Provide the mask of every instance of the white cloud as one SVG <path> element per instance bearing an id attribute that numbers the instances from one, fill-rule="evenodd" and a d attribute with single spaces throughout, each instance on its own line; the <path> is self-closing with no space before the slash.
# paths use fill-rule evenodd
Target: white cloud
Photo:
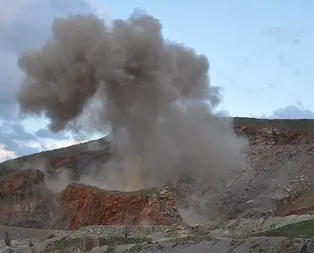
<path id="1" fill-rule="evenodd" d="M 107 22 L 111 22 L 113 18 L 113 16 L 112 14 L 104 3 L 101 2 L 103 1 L 97 0 L 87 0 L 87 2 L 91 5 L 92 9 L 95 13 L 95 15 L 96 15 L 101 18 L 107 21 Z"/>
<path id="2" fill-rule="evenodd" d="M 12 151 L 6 150 L 4 147 L 4 145 L 0 145 L 0 162 L 2 162 L 6 160 L 15 158 L 16 156 L 14 152 Z"/>
<path id="3" fill-rule="evenodd" d="M 51 25 L 55 17 L 65 17 L 71 14 L 78 14 L 95 13 L 101 15 L 108 16 L 105 8 L 100 0 L 69 0 L 65 1 L 61 0 L 12 0 L 8 1 L 0 1 L 0 90 L 0 117 L 6 119 L 16 117 L 17 106 L 15 95 L 23 75 L 17 65 L 18 57 L 27 50 L 36 49 L 40 48 L 45 42 L 50 35 L 51 31 Z"/>
<path id="4" fill-rule="evenodd" d="M 304 108 L 302 108 L 304 107 L 300 104 L 296 105 L 291 105 L 277 109 L 278 110 L 273 111 L 272 115 L 271 115 L 267 118 L 280 119 L 314 119 L 314 112 Z"/>
<path id="5" fill-rule="evenodd" d="M 101 0 L 18 0 L 0 1 L 0 102 L 0 122 L 5 128 L 1 127 L 0 136 L 0 161 L 19 156 L 36 152 L 39 150 L 59 148 L 77 143 L 72 137 L 57 135 L 50 135 L 45 132 L 46 120 L 38 118 L 33 119 L 29 118 L 25 120 L 18 118 L 16 98 L 16 93 L 23 75 L 17 65 L 18 57 L 24 52 L 30 49 L 36 49 L 42 46 L 50 34 L 52 21 L 55 17 L 66 16 L 70 14 L 75 14 L 94 13 L 99 16 L 108 21 L 111 15 Z M 44 129 L 39 132 L 39 137 L 35 133 L 40 129 Z"/>
<path id="6" fill-rule="evenodd" d="M 45 146 L 45 149 L 48 150 L 57 149 L 73 145 L 79 143 L 79 142 L 71 138 L 72 139 L 68 139 L 60 140 L 56 141 L 52 139 L 41 139 L 42 144 L 46 145 Z"/>

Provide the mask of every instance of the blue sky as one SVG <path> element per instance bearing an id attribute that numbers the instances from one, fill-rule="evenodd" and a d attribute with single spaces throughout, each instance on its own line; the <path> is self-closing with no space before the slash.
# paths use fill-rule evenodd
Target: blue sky
<path id="1" fill-rule="evenodd" d="M 103 0 L 108 9 L 111 18 L 126 18 L 136 5 L 161 20 L 164 28 L 164 35 L 170 39 L 183 43 L 206 55 L 210 61 L 211 67 L 210 73 L 214 84 L 222 87 L 223 102 L 220 106 L 235 116 L 252 116 L 271 115 L 274 110 L 293 105 L 314 110 L 313 96 L 314 92 L 314 73 L 311 69 L 314 65 L 314 18 L 312 14 L 314 10 L 314 2 L 309 0 L 262 0 L 231 0 L 167 1 L 154 1 L 136 0 L 123 2 Z"/>
<path id="2" fill-rule="evenodd" d="M 312 68 L 314 64 L 314 18 L 312 14 L 314 10 L 314 2 L 309 0 L 209 0 L 187 1 L 181 0 L 161 1 L 135 0 L 131 1 L 103 0 L 13 0 L 6 2 L 0 0 L 0 159 L 32 153 L 42 150 L 65 146 L 79 141 L 68 133 L 53 134 L 46 128 L 47 120 L 30 118 L 22 120 L 18 117 L 15 97 L 22 75 L 16 64 L 19 55 L 27 50 L 39 48 L 49 36 L 51 23 L 54 17 L 80 13 L 93 13 L 109 21 L 118 18 L 126 19 L 136 7 L 142 9 L 161 20 L 164 36 L 171 40 L 185 44 L 208 57 L 211 66 L 210 73 L 213 84 L 221 87 L 222 101 L 219 108 L 234 116 L 250 116 L 276 118 L 314 118 L 314 103 L 312 98 L 314 93 L 314 72 Z"/>

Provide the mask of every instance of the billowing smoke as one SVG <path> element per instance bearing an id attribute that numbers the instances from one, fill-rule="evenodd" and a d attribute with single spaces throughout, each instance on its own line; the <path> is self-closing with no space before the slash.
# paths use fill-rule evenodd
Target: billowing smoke
<path id="1" fill-rule="evenodd" d="M 161 23 L 152 16 L 136 11 L 126 20 L 115 20 L 108 26 L 101 20 L 92 15 L 80 15 L 55 19 L 52 26 L 52 36 L 40 50 L 24 53 L 19 60 L 19 65 L 25 74 L 18 96 L 21 113 L 35 115 L 43 114 L 51 120 L 50 129 L 56 131 L 67 129 L 88 128 L 89 132 L 111 129 L 113 141 L 119 154 L 123 159 L 126 190 L 132 190 L 142 187 L 172 183 L 188 178 L 193 179 L 195 183 L 218 184 L 233 172 L 242 167 L 245 161 L 243 152 L 246 142 L 235 135 L 230 120 L 218 116 L 213 113 L 219 103 L 219 88 L 211 85 L 208 73 L 210 64 L 204 55 L 198 55 L 194 50 L 183 45 L 166 40 L 163 36 Z"/>

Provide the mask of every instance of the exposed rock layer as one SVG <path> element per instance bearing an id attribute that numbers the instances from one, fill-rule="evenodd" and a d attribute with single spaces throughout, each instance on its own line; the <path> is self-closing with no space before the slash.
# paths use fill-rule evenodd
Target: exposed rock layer
<path id="1" fill-rule="evenodd" d="M 55 196 L 45 189 L 44 184 L 44 175 L 41 171 L 35 170 L 25 170 L 16 172 L 0 178 L 0 225 L 6 225 L 39 228 L 49 227 L 49 222 L 56 212 L 55 205 Z"/>
<path id="2" fill-rule="evenodd" d="M 159 190 L 155 189 L 151 189 L 134 192 L 117 192 L 105 191 L 95 187 L 78 184 L 71 184 L 61 193 L 60 200 L 62 212 L 68 225 L 68 229 L 76 229 L 83 226 L 98 225 L 137 225 L 146 223 L 156 225 L 163 225 L 183 222 L 177 211 L 176 201 L 172 198 L 172 193 L 166 188 Z"/>

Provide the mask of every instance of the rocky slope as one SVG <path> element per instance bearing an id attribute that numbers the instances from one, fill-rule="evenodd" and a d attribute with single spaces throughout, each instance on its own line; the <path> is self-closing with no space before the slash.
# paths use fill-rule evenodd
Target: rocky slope
<path id="1" fill-rule="evenodd" d="M 274 121 L 252 120 L 246 119 L 248 123 L 243 120 L 235 124 L 235 131 L 239 134 L 248 136 L 250 141 L 250 149 L 248 153 L 249 166 L 230 183 L 229 191 L 225 195 L 225 200 L 230 204 L 227 208 L 232 209 L 232 216 L 236 217 L 240 215 L 251 217 L 265 214 L 282 215 L 293 214 L 297 209 L 300 214 L 307 214 L 312 205 L 310 192 L 313 192 L 312 182 L 314 182 L 314 123 L 310 120 L 296 120 Z M 300 211 L 298 204 L 306 197 L 306 201 Z"/>
<path id="2" fill-rule="evenodd" d="M 66 188 L 60 195 L 54 193 L 46 189 L 44 180 L 45 174 L 38 170 L 33 170 L 29 169 L 12 173 L 1 178 L 0 181 L 0 225 L 34 228 L 42 228 L 69 229 L 71 230 L 86 226 L 95 225 L 138 225 L 143 224 L 162 225 L 177 224 L 182 223 L 182 219 L 178 212 L 176 202 L 168 188 L 156 189 L 146 189 L 136 192 L 105 191 L 93 186 L 78 184 L 70 184 Z"/>
<path id="3" fill-rule="evenodd" d="M 51 172 L 53 172 L 59 168 L 64 169 L 68 169 L 72 171 L 76 177 L 84 175 L 91 165 L 95 166 L 106 163 L 113 157 L 112 150 L 110 146 L 110 142 L 103 138 L 100 139 L 91 141 L 84 143 L 73 145 L 68 147 L 39 153 L 18 158 L 0 163 L 0 177 L 8 174 L 14 171 L 33 168 L 34 166 L 44 168 Z"/>
<path id="4" fill-rule="evenodd" d="M 245 118 L 234 118 L 234 129 L 237 134 L 247 136 L 250 142 L 247 167 L 227 181 L 223 192 L 204 192 L 209 205 L 202 205 L 203 211 L 217 216 L 222 215 L 222 220 L 217 219 L 205 226 L 189 227 L 175 224 L 181 223 L 181 218 L 178 214 L 177 206 L 169 189 L 144 190 L 139 192 L 125 193 L 104 191 L 94 187 L 80 184 L 71 184 L 60 194 L 54 194 L 44 187 L 45 179 L 54 175 L 59 170 L 69 170 L 74 181 L 84 174 L 91 166 L 108 162 L 113 155 L 109 141 L 103 139 L 58 150 L 50 151 L 5 162 L 0 165 L 0 225 L 43 228 L 60 228 L 69 230 L 34 230 L 0 226 L 0 232 L 9 231 L 13 241 L 11 248 L 17 252 L 197 252 L 314 252 L 314 243 L 309 239 L 314 237 L 313 223 L 314 203 L 314 120 L 261 120 Z M 125 227 L 130 227 L 129 238 L 124 238 Z M 46 168 L 46 170 L 34 170 L 34 165 Z M 33 240 L 35 246 L 29 247 L 29 239 Z M 175 190 L 174 198 L 179 196 Z"/>
<path id="5" fill-rule="evenodd" d="M 270 215 L 305 214 L 312 213 L 314 200 L 313 188 L 311 183 L 314 179 L 314 121 L 308 120 L 263 120 L 244 118 L 234 118 L 234 128 L 237 134 L 247 136 L 250 141 L 250 149 L 248 153 L 248 166 L 240 173 L 228 181 L 224 192 L 214 193 L 213 197 L 208 194 L 209 206 L 204 205 L 205 211 L 209 213 L 209 207 L 216 206 L 220 208 L 215 214 L 223 214 L 225 218 L 234 218 L 238 217 L 255 218 Z M 18 179 L 3 176 L 14 171 L 20 171 L 39 164 L 46 168 L 45 175 L 49 176 L 59 169 L 66 169 L 71 171 L 74 180 L 83 175 L 89 167 L 108 162 L 113 154 L 108 140 L 101 139 L 61 149 L 41 153 L 8 161 L 0 164 L 0 172 L 1 180 L 9 180 L 13 182 Z M 18 222 L 7 223 L 13 216 L 28 220 L 28 211 L 23 210 L 35 210 L 47 214 L 44 207 L 36 208 L 42 198 L 43 206 L 47 206 L 45 200 L 49 194 L 37 196 L 31 189 L 24 194 L 13 193 L 7 184 L 0 184 L 0 192 L 8 192 L 0 198 L 3 203 L 14 203 L 17 199 L 20 204 L 8 209 L 4 207 L 0 210 L 1 224 L 22 224 Z M 72 194 L 78 199 L 77 206 L 84 206 L 85 202 L 80 200 L 80 194 L 71 188 L 67 188 L 73 190 Z M 24 198 L 26 203 L 32 203 L 32 208 L 26 207 L 20 208 Z M 31 181 L 23 173 L 12 174 L 25 176 L 24 181 L 31 185 Z M 78 208 L 69 210 L 78 212 Z M 10 215 L 8 210 L 13 210 Z M 95 202 L 96 206 L 101 204 Z M 97 197 L 98 201 L 103 201 Z M 22 190 L 24 186 L 20 186 Z"/>
<path id="6" fill-rule="evenodd" d="M 40 171 L 30 169 L 16 172 L 0 178 L 0 224 L 3 225 L 18 226 L 34 228 L 42 228 L 47 227 L 47 220 L 51 220 L 57 212 L 55 204 L 56 200 L 54 194 L 50 193 L 44 186 L 44 174 Z"/>

